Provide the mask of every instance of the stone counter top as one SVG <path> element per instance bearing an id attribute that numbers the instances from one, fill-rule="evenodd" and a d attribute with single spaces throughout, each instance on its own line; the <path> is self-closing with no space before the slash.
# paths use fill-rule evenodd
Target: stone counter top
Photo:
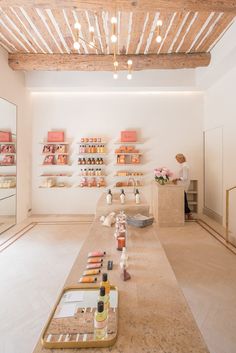
<path id="1" fill-rule="evenodd" d="M 36 346 L 33 353 L 53 353 L 58 352 L 69 353 L 73 352 L 90 353 L 145 353 L 209 353 L 180 288 L 160 242 L 154 225 L 144 229 L 129 228 L 128 250 L 129 258 L 129 266 L 128 270 L 132 277 L 130 281 L 123 282 L 120 277 L 119 259 L 121 253 L 115 248 L 114 228 L 106 228 L 95 222 L 91 227 L 90 232 L 76 260 L 66 281 L 65 286 L 76 285 L 85 267 L 88 252 L 93 250 L 100 249 L 107 252 L 107 259 L 113 259 L 114 263 L 113 271 L 108 271 L 110 282 L 119 288 L 119 314 L 118 337 L 114 346 L 107 348 L 50 350 L 42 348 L 40 340 Z"/>

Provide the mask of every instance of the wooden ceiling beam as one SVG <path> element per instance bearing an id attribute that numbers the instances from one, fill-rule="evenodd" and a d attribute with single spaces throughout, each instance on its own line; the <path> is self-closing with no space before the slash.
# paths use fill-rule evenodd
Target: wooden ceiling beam
<path id="1" fill-rule="evenodd" d="M 90 55 L 68 54 L 33 54 L 13 53 L 9 53 L 9 57 L 8 59 L 9 65 L 13 70 L 34 71 L 32 70 L 59 71 L 63 70 L 66 71 L 113 71 L 113 59 L 112 55 Z M 127 59 L 133 59 L 133 71 L 160 69 L 176 69 L 193 68 L 207 66 L 209 65 L 211 58 L 210 53 L 199 53 L 187 54 L 181 53 L 179 54 L 163 54 L 155 55 L 157 54 L 143 55 L 120 55 L 117 57 L 119 64 L 119 70 L 127 70 Z"/>
<path id="2" fill-rule="evenodd" d="M 101 10 L 114 11 L 149 11 L 147 12 L 156 11 L 202 11 L 227 12 L 236 14 L 236 0 L 118 0 L 114 1 L 108 0 L 0 0 L 0 6 L 10 6 L 15 7 L 19 6 L 24 7 L 51 8 L 69 8 L 69 7 L 80 10 L 86 10 L 97 11 Z"/>

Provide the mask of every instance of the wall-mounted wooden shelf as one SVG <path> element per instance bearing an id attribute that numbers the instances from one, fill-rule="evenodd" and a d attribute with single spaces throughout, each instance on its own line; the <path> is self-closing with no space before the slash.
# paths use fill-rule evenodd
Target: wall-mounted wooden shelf
<path id="1" fill-rule="evenodd" d="M 64 178 L 72 177 L 72 175 L 63 175 L 57 174 L 59 175 L 55 174 L 50 174 L 46 175 L 40 175 L 40 177 L 50 178 L 54 177 L 59 178 L 59 177 Z"/>
<path id="2" fill-rule="evenodd" d="M 60 186 L 62 187 L 58 186 L 54 186 L 50 187 L 39 186 L 40 189 L 67 189 L 72 187 L 70 186 Z"/>
<path id="3" fill-rule="evenodd" d="M 44 145 L 68 145 L 71 143 L 67 142 L 50 142 L 47 141 L 43 142 L 39 142 L 39 144 Z"/>
<path id="4" fill-rule="evenodd" d="M 16 143 L 16 141 L 11 141 L 13 142 L 0 142 L 0 145 L 15 145 Z"/>
<path id="5" fill-rule="evenodd" d="M 1 152 L 0 155 L 16 155 L 16 153 L 12 153 L 4 152 L 5 153 Z"/>
<path id="6" fill-rule="evenodd" d="M 128 155 L 126 156 L 133 155 L 142 155 L 142 153 L 136 152 L 138 153 L 134 152 L 128 153 L 118 152 L 120 153 L 115 153 L 116 157 L 118 155 Z"/>
<path id="7" fill-rule="evenodd" d="M 114 142 L 114 144 L 119 145 L 125 145 L 123 146 L 128 145 L 142 144 L 144 143 L 140 141 L 132 142 L 125 142 L 118 141 Z"/>
<path id="8" fill-rule="evenodd" d="M 43 156 L 54 155 L 52 156 L 63 155 L 69 155 L 69 153 L 67 152 L 58 152 L 52 153 L 48 152 L 46 153 L 42 153 Z"/>
<path id="9" fill-rule="evenodd" d="M 87 145 L 85 146 L 90 145 L 105 145 L 108 143 L 106 141 L 102 141 L 100 142 L 78 142 L 75 144 L 84 145 L 82 146 Z"/>
<path id="10" fill-rule="evenodd" d="M 104 155 L 109 154 L 107 152 L 103 152 L 99 153 L 100 152 L 95 152 L 93 153 L 77 153 L 77 155 L 82 155 L 80 156 L 84 155 L 88 155 L 93 156 L 93 155 L 97 156 L 100 155 Z"/>
<path id="11" fill-rule="evenodd" d="M 127 163 L 121 164 L 117 163 L 113 165 L 118 166 L 125 166 L 127 165 L 132 166 L 130 165 L 134 166 L 138 166 L 142 164 L 140 163 Z"/>

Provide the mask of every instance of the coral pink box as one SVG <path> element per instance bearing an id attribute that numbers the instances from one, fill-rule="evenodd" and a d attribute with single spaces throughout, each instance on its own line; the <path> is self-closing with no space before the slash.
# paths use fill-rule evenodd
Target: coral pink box
<path id="1" fill-rule="evenodd" d="M 5 131 L 0 131 L 0 142 L 12 142 L 12 136 L 11 132 Z"/>
<path id="2" fill-rule="evenodd" d="M 64 132 L 62 131 L 52 131 L 48 132 L 48 142 L 64 142 Z"/>
<path id="3" fill-rule="evenodd" d="M 136 131 L 131 131 L 132 130 L 128 131 L 121 131 L 121 142 L 136 142 L 137 140 L 137 135 Z"/>

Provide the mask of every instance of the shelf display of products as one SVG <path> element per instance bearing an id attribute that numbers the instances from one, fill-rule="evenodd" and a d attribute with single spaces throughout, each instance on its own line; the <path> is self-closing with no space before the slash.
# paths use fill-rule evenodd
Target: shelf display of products
<path id="1" fill-rule="evenodd" d="M 70 187 L 67 183 L 63 182 L 58 182 L 57 183 L 56 178 L 49 178 L 47 179 L 46 179 L 41 183 L 40 188 L 66 188 Z"/>
<path id="2" fill-rule="evenodd" d="M 115 165 L 119 165 L 127 166 L 125 165 L 133 166 L 141 164 L 142 154 L 139 149 L 136 148 L 137 134 L 135 131 L 125 131 L 123 135 L 121 134 L 121 138 L 121 142 L 115 142 L 121 146 L 115 149 L 116 163 Z M 143 177 L 143 173 L 140 171 L 124 170 L 120 170 L 115 173 L 114 178 L 121 178 L 124 180 L 117 180 L 115 183 L 115 187 L 139 187 L 143 185 L 140 179 Z M 125 134 L 125 141 L 122 137 Z"/>
<path id="3" fill-rule="evenodd" d="M 105 154 L 106 152 L 105 145 L 82 145 L 82 143 L 79 147 L 79 154 Z"/>
<path id="4" fill-rule="evenodd" d="M 81 165 L 100 165 L 104 164 L 104 162 L 103 158 L 78 158 L 78 164 Z"/>
<path id="5" fill-rule="evenodd" d="M 3 154 L 14 154 L 16 153 L 16 149 L 14 144 L 0 144 L 0 153 Z"/>
<path id="6" fill-rule="evenodd" d="M 43 147 L 42 148 L 41 153 L 44 159 L 41 165 L 41 167 L 53 166 L 57 167 L 62 166 L 69 166 L 69 151 L 68 149 L 69 143 L 64 141 L 64 132 L 58 131 L 54 131 L 52 132 L 48 132 L 48 141 L 42 142 Z M 53 188 L 57 187 L 60 188 L 67 187 L 71 187 L 68 185 L 63 181 L 61 179 L 57 180 L 57 177 L 65 177 L 72 176 L 65 172 L 61 172 L 57 171 L 55 174 L 51 173 L 45 172 L 40 175 L 42 178 L 40 188 Z"/>
<path id="7" fill-rule="evenodd" d="M 6 189 L 15 188 L 16 186 L 16 177 L 11 177 L 3 176 L 5 177 L 0 177 L 0 189 Z"/>
<path id="8" fill-rule="evenodd" d="M 106 143 L 101 137 L 82 137 L 80 140 L 78 154 L 81 156 L 85 154 L 91 155 L 87 158 L 83 157 L 78 157 L 78 165 L 96 166 L 105 165 L 105 160 L 101 157 L 97 157 L 97 155 L 102 154 L 106 154 L 107 151 L 105 147 Z M 105 177 L 105 172 L 100 168 L 84 168 L 80 170 L 81 181 L 80 179 L 80 187 L 105 187 L 106 185 L 104 175 Z"/>
<path id="9" fill-rule="evenodd" d="M 92 168 L 93 169 L 81 169 L 80 174 L 82 176 L 104 176 L 102 169 L 100 168 L 98 169 L 97 167 L 96 169 Z"/>
<path id="10" fill-rule="evenodd" d="M 60 154 L 54 155 L 48 154 L 50 155 L 45 156 L 43 164 L 46 165 L 68 165 L 68 156 L 64 154 Z"/>
<path id="11" fill-rule="evenodd" d="M 11 154 L 4 154 L 2 159 L 0 161 L 0 165 L 3 166 L 15 166 L 16 164 L 15 160 L 15 156 Z"/>
<path id="12" fill-rule="evenodd" d="M 95 178 L 95 177 L 92 178 L 82 177 L 80 183 L 80 187 L 105 187 L 106 185 L 104 177 Z"/>
<path id="13" fill-rule="evenodd" d="M 114 176 L 121 177 L 127 177 L 132 176 L 139 177 L 143 176 L 143 173 L 141 172 L 131 171 L 127 171 L 123 170 L 121 171 L 117 171 L 116 175 Z"/>
<path id="14" fill-rule="evenodd" d="M 143 185 L 141 184 L 140 180 L 135 180 L 132 178 L 133 179 L 126 181 L 128 182 L 124 181 L 119 181 L 115 183 L 115 187 L 120 187 L 118 188 L 125 187 L 139 187 Z"/>
<path id="15" fill-rule="evenodd" d="M 81 137 L 80 142 L 81 143 L 105 143 L 101 137 Z"/>

